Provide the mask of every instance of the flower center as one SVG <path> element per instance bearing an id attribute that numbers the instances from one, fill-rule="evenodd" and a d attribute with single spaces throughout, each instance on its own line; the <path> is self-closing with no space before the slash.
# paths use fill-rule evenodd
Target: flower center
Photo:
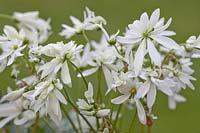
<path id="1" fill-rule="evenodd" d="M 14 50 L 18 49 L 18 45 L 16 44 L 14 44 L 13 47 Z"/>
<path id="2" fill-rule="evenodd" d="M 135 95 L 137 91 L 136 88 L 132 88 L 130 91 L 130 93 L 134 96 Z"/>
<path id="3" fill-rule="evenodd" d="M 147 31 L 146 30 L 143 34 L 143 38 L 147 39 L 149 36 L 149 32 Z"/>

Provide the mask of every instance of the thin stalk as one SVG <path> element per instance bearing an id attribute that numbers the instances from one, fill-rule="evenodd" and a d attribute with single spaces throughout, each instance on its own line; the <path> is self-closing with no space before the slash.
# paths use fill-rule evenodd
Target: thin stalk
<path id="1" fill-rule="evenodd" d="M 42 120 L 45 124 L 45 126 L 46 126 L 54 133 L 56 133 L 55 129 L 53 128 L 52 127 L 43 117 Z"/>
<path id="2" fill-rule="evenodd" d="M 0 18 L 2 18 L 14 20 L 15 18 L 12 16 L 4 14 L 0 14 Z"/>
<path id="3" fill-rule="evenodd" d="M 38 124 L 39 120 L 39 112 L 37 112 L 36 115 L 35 121 L 33 127 L 32 133 L 37 133 Z"/>
<path id="4" fill-rule="evenodd" d="M 102 75 L 101 77 L 102 73 L 102 69 L 100 68 L 99 68 L 98 73 L 98 84 L 97 97 L 97 102 L 101 103 L 102 101 L 101 87 L 101 83 Z"/>
<path id="5" fill-rule="evenodd" d="M 99 129 L 100 125 L 98 117 L 96 117 L 97 131 Z"/>
<path id="6" fill-rule="evenodd" d="M 84 38 L 89 45 L 90 43 L 90 42 L 85 32 L 85 30 L 83 30 L 82 33 Z"/>
<path id="7" fill-rule="evenodd" d="M 83 133 L 82 127 L 80 121 L 80 119 L 77 112 L 76 115 L 79 127 L 81 133 Z"/>
<path id="8" fill-rule="evenodd" d="M 141 133 L 144 133 L 144 126 L 145 125 L 141 124 Z"/>
<path id="9" fill-rule="evenodd" d="M 123 55 L 121 53 L 118 49 L 116 45 L 113 45 L 116 50 L 118 53 L 118 54 Z"/>
<path id="10" fill-rule="evenodd" d="M 122 106 L 122 104 L 120 104 L 118 109 L 117 112 L 114 124 L 113 125 L 114 129 L 116 129 L 117 121 L 118 123 L 119 116 Z"/>
<path id="11" fill-rule="evenodd" d="M 87 90 L 88 86 L 88 83 L 86 79 L 81 71 L 74 63 L 69 60 L 68 61 L 74 68 L 75 66 L 75 68 L 80 74 L 83 80 Z"/>
<path id="12" fill-rule="evenodd" d="M 63 89 L 65 94 L 67 98 L 66 99 L 69 103 L 75 110 L 85 121 L 93 132 L 95 132 L 94 128 L 92 126 L 88 120 L 87 120 L 83 114 L 81 114 L 81 113 L 74 103 L 72 101 L 69 95 L 68 94 L 67 90 L 66 89 L 65 87 L 64 89 Z"/>
<path id="13" fill-rule="evenodd" d="M 151 126 L 147 126 L 147 133 L 151 133 Z"/>
<path id="14" fill-rule="evenodd" d="M 78 133 L 78 130 L 72 120 L 67 112 L 63 106 L 62 104 L 61 107 L 61 108 L 64 114 L 69 121 L 72 126 L 74 129 L 76 133 Z"/>
<path id="15" fill-rule="evenodd" d="M 136 119 L 137 111 L 135 111 L 135 115 L 134 113 L 133 118 L 131 124 L 129 128 L 129 132 L 132 133 L 134 129 L 135 125 L 134 127 L 134 123 Z"/>

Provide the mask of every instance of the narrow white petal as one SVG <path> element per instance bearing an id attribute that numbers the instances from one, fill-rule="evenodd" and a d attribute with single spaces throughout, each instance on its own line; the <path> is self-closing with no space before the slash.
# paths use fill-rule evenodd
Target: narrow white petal
<path id="1" fill-rule="evenodd" d="M 176 103 L 173 96 L 169 96 L 171 97 L 168 97 L 168 105 L 169 109 L 173 110 L 176 109 Z"/>
<path id="2" fill-rule="evenodd" d="M 155 35 L 151 35 L 152 40 L 153 39 L 160 44 L 169 49 L 176 49 L 174 50 L 180 49 L 180 46 L 173 40 L 167 37 L 163 36 Z"/>
<path id="3" fill-rule="evenodd" d="M 68 65 L 66 60 L 63 64 L 61 71 L 61 78 L 63 82 L 64 83 L 70 87 L 72 86 L 71 83 L 71 79 L 68 66 Z"/>
<path id="4" fill-rule="evenodd" d="M 55 88 L 54 93 L 56 97 L 61 103 L 66 104 L 67 104 L 67 102 L 65 98 L 61 92 L 56 89 Z M 64 89 L 65 89 L 65 88 L 64 87 Z"/>
<path id="5" fill-rule="evenodd" d="M 150 39 L 147 40 L 147 47 L 148 45 L 147 49 L 148 47 L 148 52 L 150 56 L 151 59 L 155 65 L 160 66 L 161 66 L 161 58 L 160 53 L 159 53 Z"/>
<path id="6" fill-rule="evenodd" d="M 155 10 L 152 14 L 150 18 L 151 27 L 152 26 L 153 26 L 159 21 L 160 13 L 160 9 L 159 8 Z"/>
<path id="7" fill-rule="evenodd" d="M 185 102 L 186 100 L 186 98 L 178 94 L 176 94 L 175 93 L 174 98 L 177 102 Z"/>
<path id="8" fill-rule="evenodd" d="M 135 54 L 134 64 L 135 72 L 136 76 L 138 76 L 142 68 L 143 64 L 144 57 L 146 53 L 146 47 L 144 39 L 138 48 Z"/>
<path id="9" fill-rule="evenodd" d="M 156 99 L 156 95 L 157 91 L 156 90 L 155 85 L 151 85 L 151 87 L 147 95 L 147 104 L 148 108 L 152 108 L 152 107 L 154 104 Z"/>
<path id="10" fill-rule="evenodd" d="M 93 68 L 86 70 L 82 72 L 83 76 L 88 76 L 96 72 L 96 71 L 100 68 L 96 67 L 94 68 Z M 78 73 L 77 77 L 81 77 L 80 73 L 79 75 Z"/>
<path id="11" fill-rule="evenodd" d="M 144 109 L 143 106 L 138 99 L 135 99 L 135 101 L 137 109 L 138 117 L 141 123 L 145 125 L 146 123 L 146 114 Z"/>
<path id="12" fill-rule="evenodd" d="M 136 95 L 137 98 L 142 98 L 146 95 L 150 88 L 151 82 L 148 80 L 144 82 L 139 88 Z"/>
<path id="13" fill-rule="evenodd" d="M 115 104 L 121 104 L 125 102 L 127 99 L 128 101 L 128 99 L 130 96 L 130 94 L 126 95 L 122 95 L 111 100 L 112 103 Z"/>
<path id="14" fill-rule="evenodd" d="M 18 111 L 17 113 L 13 113 L 15 114 L 9 116 L 5 118 L 0 121 L 0 128 L 1 128 L 6 124 L 13 119 L 18 115 L 19 115 Z"/>
<path id="15" fill-rule="evenodd" d="M 113 81 L 113 79 L 112 75 L 110 71 L 106 66 L 102 66 L 102 68 L 106 82 L 108 89 L 109 91 L 112 87 Z"/>

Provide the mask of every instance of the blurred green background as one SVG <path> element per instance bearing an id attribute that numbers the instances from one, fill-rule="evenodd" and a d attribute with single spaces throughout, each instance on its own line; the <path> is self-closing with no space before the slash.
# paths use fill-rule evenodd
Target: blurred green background
<path id="1" fill-rule="evenodd" d="M 88 6 L 90 9 L 95 11 L 97 15 L 102 15 L 106 19 L 108 23 L 106 27 L 109 33 L 115 33 L 119 28 L 122 33 L 125 29 L 125 27 L 135 19 L 138 19 L 141 14 L 146 11 L 150 14 L 154 9 L 159 8 L 161 9 L 161 16 L 168 18 L 172 17 L 173 21 L 170 27 L 170 29 L 174 30 L 177 34 L 174 38 L 178 43 L 184 42 L 189 36 L 194 35 L 199 35 L 200 31 L 200 0 L 0 0 L 0 13 L 11 14 L 16 11 L 33 11 L 37 10 L 40 11 L 40 16 L 46 19 L 50 16 L 52 20 L 51 25 L 52 23 L 53 34 L 50 38 L 50 42 L 65 40 L 57 34 L 61 31 L 61 24 L 64 23 L 71 24 L 69 17 L 71 15 L 75 16 L 81 19 L 83 18 L 83 12 L 85 7 Z M 182 104 L 178 104 L 178 108 L 174 111 L 170 111 L 167 106 L 167 98 L 163 94 L 159 93 L 154 110 L 155 113 L 158 117 L 153 126 L 152 133 L 200 133 L 200 81 L 200 71 L 199 67 L 200 63 L 200 59 L 195 59 L 193 67 L 196 71 L 194 75 L 197 79 L 194 83 L 196 90 L 192 91 L 188 89 L 183 92 L 183 95 L 187 98 L 187 102 Z M 9 71 L 9 69 L 0 74 L 0 89 L 5 90 L 8 84 L 12 86 L 13 81 L 7 76 Z M 126 127 L 130 122 L 133 116 L 131 112 L 126 113 L 126 118 L 121 121 L 121 124 Z M 0 33 L 2 33 L 2 29 L 5 24 L 9 24 L 14 25 L 10 20 L 0 19 Z M 82 92 L 80 85 L 74 81 L 76 88 L 72 91 L 77 91 L 80 95 Z M 96 39 L 101 35 L 91 33 L 88 33 L 89 38 Z M 83 41 L 83 37 L 77 37 L 72 38 L 81 42 Z M 135 133 L 139 132 L 139 124 L 137 129 L 136 127 Z M 92 80 L 93 78 L 89 76 L 89 80 Z M 77 81 L 79 84 L 80 80 Z"/>

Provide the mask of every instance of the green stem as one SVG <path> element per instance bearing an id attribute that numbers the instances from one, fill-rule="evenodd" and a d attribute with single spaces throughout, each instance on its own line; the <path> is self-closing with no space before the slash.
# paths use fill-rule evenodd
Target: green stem
<path id="1" fill-rule="evenodd" d="M 76 115 L 79 127 L 81 133 L 83 133 L 83 132 L 80 120 L 78 113 L 76 113 Z"/>
<path id="2" fill-rule="evenodd" d="M 11 20 L 15 20 L 16 19 L 12 16 L 4 14 L 0 14 L 0 18 L 11 19 Z"/>
<path id="3" fill-rule="evenodd" d="M 96 117 L 97 131 L 99 129 L 100 125 L 98 117 Z"/>
<path id="4" fill-rule="evenodd" d="M 35 121 L 33 127 L 32 133 L 37 133 L 38 124 L 39 120 L 39 112 L 37 112 L 36 115 Z"/>
<path id="5" fill-rule="evenodd" d="M 90 42 L 85 32 L 85 30 L 83 30 L 82 33 L 84 38 L 89 45 L 90 43 Z"/>
<path id="6" fill-rule="evenodd" d="M 147 126 L 147 133 L 151 133 L 151 126 Z"/>
<path id="7" fill-rule="evenodd" d="M 117 112 L 114 124 L 113 125 L 114 129 L 116 129 L 117 121 L 118 123 L 119 116 L 122 106 L 122 104 L 120 104 L 118 109 Z"/>
<path id="8" fill-rule="evenodd" d="M 62 104 L 61 107 L 61 108 L 64 114 L 69 121 L 72 126 L 74 129 L 76 133 L 78 133 L 78 130 L 72 120 L 67 112 L 63 106 Z"/>
<path id="9" fill-rule="evenodd" d="M 141 133 L 144 133 L 144 126 L 145 125 L 141 124 Z"/>
<path id="10" fill-rule="evenodd" d="M 53 128 L 52 127 L 44 118 L 40 119 L 45 123 L 45 127 L 46 126 L 54 133 L 56 133 L 55 129 Z"/>
<path id="11" fill-rule="evenodd" d="M 87 90 L 88 86 L 88 83 L 86 79 L 81 71 L 74 63 L 69 60 L 68 61 L 74 68 L 75 66 L 75 68 L 80 74 L 85 84 Z"/>
<path id="12" fill-rule="evenodd" d="M 102 75 L 101 77 L 102 73 L 102 70 L 103 69 L 99 68 L 98 77 L 98 84 L 97 97 L 97 102 L 100 103 L 102 102 L 102 98 L 101 89 L 101 83 Z"/>
<path id="13" fill-rule="evenodd" d="M 131 124 L 129 128 L 129 132 L 132 133 L 134 129 L 135 125 L 134 127 L 134 123 L 136 119 L 137 112 L 136 110 L 132 120 Z"/>
<path id="14" fill-rule="evenodd" d="M 118 54 L 123 55 L 121 53 L 118 49 L 116 45 L 113 45 L 116 50 L 118 53 Z"/>
<path id="15" fill-rule="evenodd" d="M 81 115 L 81 113 L 74 103 L 72 101 L 69 95 L 68 94 L 67 90 L 65 89 L 67 88 L 62 89 L 64 90 L 65 95 L 67 98 L 66 99 L 69 103 L 75 110 L 85 121 L 93 132 L 95 132 L 94 128 L 92 126 L 89 122 L 85 117 L 82 113 Z"/>

